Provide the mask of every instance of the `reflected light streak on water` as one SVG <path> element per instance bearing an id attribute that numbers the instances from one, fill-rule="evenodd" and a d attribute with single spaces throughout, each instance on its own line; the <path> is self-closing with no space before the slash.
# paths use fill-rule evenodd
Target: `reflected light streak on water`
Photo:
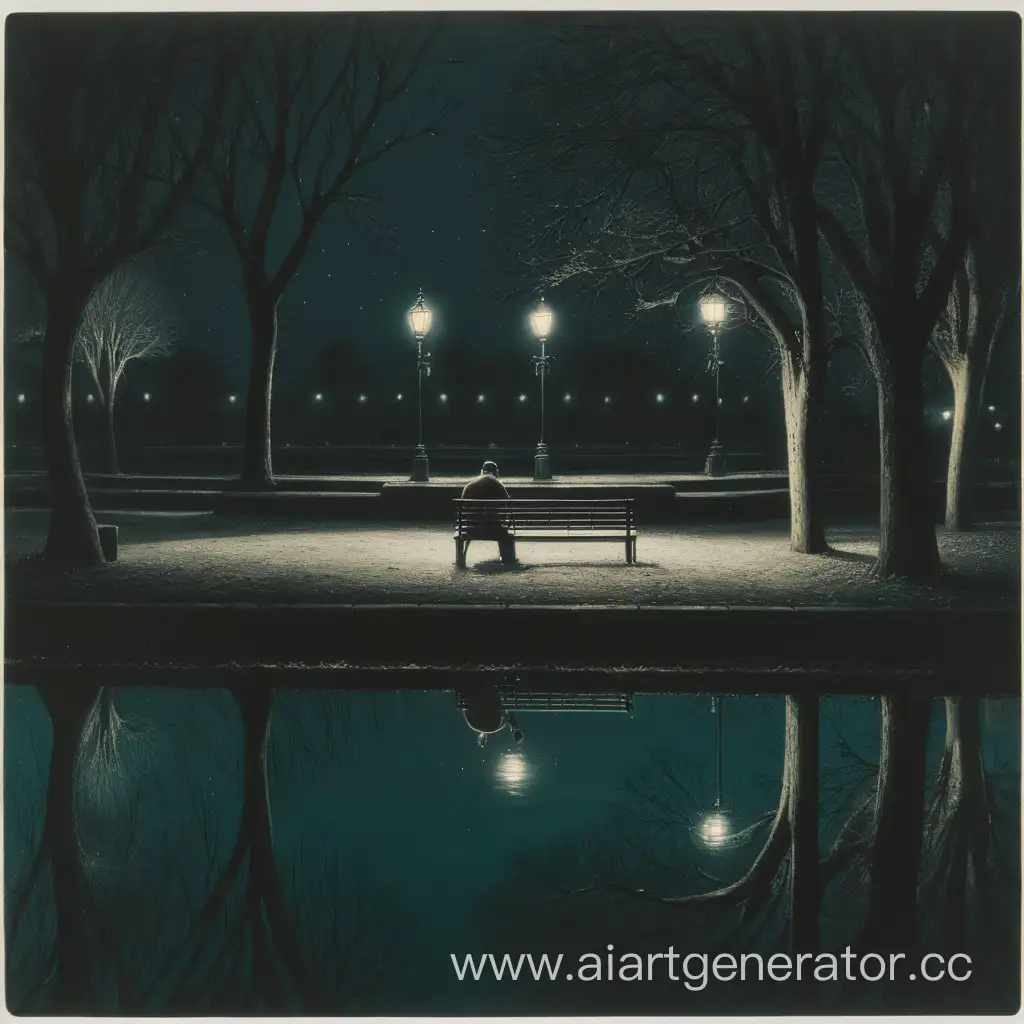
<path id="1" fill-rule="evenodd" d="M 530 766 L 521 752 L 501 753 L 496 768 L 496 779 L 498 787 L 511 795 L 523 795 L 531 780 L 533 773 Z"/>

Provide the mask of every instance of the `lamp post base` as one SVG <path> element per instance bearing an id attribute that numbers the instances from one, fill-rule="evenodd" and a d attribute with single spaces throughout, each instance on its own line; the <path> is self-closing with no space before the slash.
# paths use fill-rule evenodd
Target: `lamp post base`
<path id="1" fill-rule="evenodd" d="M 722 476 L 727 475 L 727 470 L 725 456 L 719 441 L 715 440 L 712 444 L 705 465 L 705 474 L 708 476 Z"/>
<path id="2" fill-rule="evenodd" d="M 429 464 L 426 450 L 422 446 L 417 448 L 412 464 L 412 471 L 410 479 L 414 482 L 425 482 L 429 481 Z"/>
<path id="3" fill-rule="evenodd" d="M 534 468 L 534 480 L 551 480 L 551 475 L 550 462 L 548 452 L 545 445 L 539 444 L 535 455 Z"/>

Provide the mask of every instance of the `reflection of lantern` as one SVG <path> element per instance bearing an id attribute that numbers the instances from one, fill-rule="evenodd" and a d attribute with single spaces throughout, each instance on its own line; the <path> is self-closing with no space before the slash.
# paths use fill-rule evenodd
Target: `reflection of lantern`
<path id="1" fill-rule="evenodd" d="M 732 836 L 731 824 L 728 817 L 721 809 L 715 809 L 704 818 L 696 831 L 698 840 L 700 844 L 710 849 L 718 849 L 726 846 Z"/>
<path id="2" fill-rule="evenodd" d="M 496 769 L 496 778 L 499 786 L 511 795 L 518 796 L 523 794 L 532 776 L 530 766 L 521 752 L 517 751 L 513 753 L 503 753 L 499 759 Z"/>

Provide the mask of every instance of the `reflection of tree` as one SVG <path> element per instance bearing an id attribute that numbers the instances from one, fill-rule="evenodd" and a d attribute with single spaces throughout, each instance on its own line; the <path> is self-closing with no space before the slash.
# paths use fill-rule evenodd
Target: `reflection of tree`
<path id="1" fill-rule="evenodd" d="M 338 1012 L 377 992 L 384 979 L 379 965 L 392 961 L 399 931 L 389 927 L 402 916 L 381 911 L 387 907 L 335 859 L 323 857 L 309 867 L 301 854 L 288 880 L 274 845 L 267 756 L 273 692 L 256 680 L 232 692 L 241 717 L 243 739 L 241 812 L 235 841 L 225 865 L 211 875 L 208 893 L 184 940 L 168 958 L 166 970 L 146 996 L 169 990 L 166 1007 L 174 1012 Z M 207 861 L 213 865 L 217 854 L 209 821 L 204 826 Z M 387 962 L 380 952 L 387 943 Z"/>
<path id="2" fill-rule="evenodd" d="M 38 688 L 52 725 L 52 740 L 43 824 L 38 848 L 19 892 L 11 899 L 7 930 L 7 951 L 9 959 L 19 931 L 32 904 L 36 889 L 48 873 L 54 909 L 54 931 L 37 977 L 26 986 L 25 1003 L 33 1005 L 45 990 L 48 1011 L 62 1013 L 80 1011 L 91 1002 L 93 987 L 89 967 L 87 927 L 87 892 L 76 827 L 76 779 L 81 737 L 91 717 L 95 716 L 100 687 L 83 683 L 75 687 L 42 687 Z"/>
<path id="3" fill-rule="evenodd" d="M 1019 962 L 1019 851 L 1005 846 L 1016 826 L 1009 814 L 1020 793 L 1007 794 L 997 778 L 986 771 L 981 738 L 980 699 L 976 697 L 945 698 L 946 729 L 944 747 L 926 810 L 921 905 L 933 948 L 949 953 L 967 948 L 969 940 L 981 940 L 987 960 L 996 957 L 1002 970 L 990 970 L 993 977 L 1013 978 Z"/>
<path id="4" fill-rule="evenodd" d="M 123 927 L 130 913 L 118 891 L 135 848 L 140 818 L 139 797 L 132 783 L 147 745 L 143 731 L 117 713 L 111 688 L 79 684 L 74 691 L 39 688 L 54 731 L 41 834 L 27 873 L 8 903 L 7 975 L 19 979 L 11 1004 L 21 1010 L 71 1011 L 98 1010 L 112 991 L 119 1007 L 131 985 L 129 965 L 138 966 L 143 946 L 136 931 L 132 958 L 109 929 L 114 918 L 106 913 L 105 904 L 117 906 L 116 927 Z M 150 910 L 159 904 L 158 893 Z"/>
<path id="5" fill-rule="evenodd" d="M 814 950 L 818 943 L 818 717 L 817 698 L 788 696 L 786 700 L 785 739 L 780 796 L 763 845 L 745 871 L 735 881 L 701 892 L 676 895 L 638 887 L 618 880 L 603 880 L 587 886 L 566 888 L 562 897 L 571 898 L 600 893 L 659 904 L 675 911 L 739 912 L 739 932 L 756 933 L 780 913 L 787 922 L 790 948 L 802 951 Z"/>
<path id="6" fill-rule="evenodd" d="M 7 905 L 8 1004 L 20 1012 L 123 1013 L 199 1010 L 236 1013 L 247 1009 L 334 1011 L 370 1006 L 405 966 L 408 914 L 389 890 L 373 884 L 368 871 L 306 842 L 284 863 L 273 845 L 267 772 L 267 739 L 273 693 L 257 682 L 235 695 L 243 732 L 242 805 L 235 837 L 225 846 L 219 821 L 225 818 L 223 797 L 216 803 L 211 790 L 224 787 L 223 778 L 190 779 L 188 758 L 148 757 L 144 774 L 138 754 L 152 751 L 152 739 L 117 711 L 109 688 L 82 685 L 40 690 L 55 733 L 41 827 L 34 829 L 26 802 L 7 803 L 27 844 L 39 837 Z M 333 759 L 339 752 L 301 716 L 291 757 Z M 173 824 L 173 807 L 185 807 L 185 830 Z M 333 735 L 351 728 L 348 719 L 334 716 Z M 220 737 L 231 734 L 226 720 L 213 731 Z M 227 803 L 229 822 L 237 805 Z"/>
<path id="7" fill-rule="evenodd" d="M 975 967 L 971 984 L 955 987 L 960 1007 L 1013 1006 L 1019 979 L 1018 768 L 1001 780 L 985 768 L 978 698 L 947 698 L 945 742 L 934 773 L 926 756 L 934 701 L 924 697 L 882 697 L 878 712 L 861 716 L 870 732 L 877 729 L 878 745 L 850 740 L 841 726 L 829 745 L 829 763 L 818 784 L 816 757 L 806 752 L 817 745 L 816 701 L 787 698 L 785 751 L 779 803 L 774 815 L 750 826 L 751 833 L 767 826 L 768 834 L 752 861 L 736 848 L 716 854 L 714 870 L 678 837 L 694 825 L 694 811 L 704 803 L 670 760 L 657 760 L 628 786 L 630 800 L 616 835 L 606 830 L 557 846 L 520 870 L 514 905 L 495 902 L 504 912 L 527 903 L 525 921 L 535 935 L 540 919 L 568 947 L 587 949 L 614 924 L 617 949 L 625 937 L 648 951 L 668 947 L 723 951 L 775 949 L 782 937 L 793 953 L 852 948 L 857 952 L 902 953 L 910 963 L 923 952 L 968 952 Z M 887 986 L 885 998 L 919 1007 L 922 993 L 904 978 Z M 944 1004 L 950 990 L 936 984 L 929 993 Z M 847 1000 L 851 990 L 844 984 L 832 996 Z M 794 986 L 785 998 L 807 996 Z M 820 827 L 823 850 L 816 847 Z"/>

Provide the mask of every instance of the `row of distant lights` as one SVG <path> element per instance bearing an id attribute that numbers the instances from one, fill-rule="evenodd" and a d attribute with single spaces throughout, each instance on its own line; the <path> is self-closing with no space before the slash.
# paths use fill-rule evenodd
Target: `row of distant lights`
<path id="1" fill-rule="evenodd" d="M 25 404 L 26 400 L 26 395 L 20 392 L 17 396 L 17 400 L 18 404 Z M 143 401 L 147 403 L 151 401 L 151 393 L 145 392 L 142 396 Z M 95 400 L 95 396 L 90 393 L 86 395 L 86 401 L 92 404 Z M 233 402 L 235 400 L 235 396 L 230 396 L 230 400 Z"/>
<path id="2" fill-rule="evenodd" d="M 658 403 L 662 403 L 667 399 L 663 393 L 659 393 L 654 397 Z M 313 397 L 315 402 L 321 402 L 324 398 L 323 393 L 316 393 Z M 520 402 L 524 403 L 528 401 L 528 396 L 522 392 L 518 397 Z M 483 404 L 486 400 L 486 395 L 481 393 L 477 397 L 477 402 Z M 440 393 L 439 400 L 443 403 L 448 401 L 447 393 Z M 358 398 L 359 403 L 364 403 L 368 400 L 366 394 L 360 394 Z M 567 403 L 571 402 L 573 397 L 570 393 L 566 393 L 563 400 Z M 612 401 L 611 396 L 604 396 L 604 403 L 609 405 Z M 699 394 L 693 394 L 691 400 L 695 403 L 699 401 Z M 403 393 L 396 393 L 396 400 L 403 401 Z M 745 403 L 749 402 L 749 396 L 744 396 L 742 400 Z M 236 402 L 236 396 L 231 395 L 229 401 Z M 718 404 L 723 404 L 723 400 L 719 397 Z"/>
<path id="3" fill-rule="evenodd" d="M 946 409 L 941 414 L 943 421 L 950 421 L 953 416 L 952 410 Z M 663 403 L 666 399 L 664 393 L 657 393 L 654 399 L 659 403 Z M 23 405 L 26 401 L 25 393 L 18 393 L 17 402 Z M 313 397 L 316 402 L 323 402 L 324 394 L 318 392 Z M 143 402 L 151 402 L 151 393 L 145 392 L 142 396 Z M 231 394 L 227 398 L 231 404 L 236 404 L 238 395 Z M 477 396 L 477 402 L 483 404 L 486 400 L 486 396 L 482 393 Z M 439 400 L 445 404 L 448 400 L 448 395 L 443 393 L 439 395 Z M 572 401 L 572 394 L 566 393 L 563 400 L 566 404 Z M 360 394 L 357 399 L 361 403 L 367 402 L 366 394 Z M 1001 431 L 1003 425 L 999 422 L 995 422 L 993 426 L 996 431 Z M 527 395 L 520 393 L 519 402 L 524 403 L 528 400 Z M 96 397 L 91 393 L 86 396 L 87 402 L 92 403 Z M 699 394 L 693 394 L 690 400 L 694 403 L 699 402 Z M 604 396 L 604 405 L 612 402 L 611 396 Z M 997 410 L 993 404 L 987 407 L 989 413 L 993 413 Z M 396 400 L 403 401 L 403 393 L 396 393 Z M 742 403 L 749 403 L 749 396 L 743 396 Z M 723 401 L 720 397 L 717 404 L 722 405 Z"/>
<path id="4" fill-rule="evenodd" d="M 948 409 L 942 411 L 941 416 L 944 421 L 950 421 L 953 417 L 953 411 Z M 1002 431 L 1002 423 L 997 421 L 993 425 L 993 429 L 997 431 Z M 995 413 L 996 409 L 995 405 L 989 405 L 986 410 L 990 413 Z"/>
<path id="5" fill-rule="evenodd" d="M 662 403 L 667 399 L 663 393 L 659 393 L 654 397 L 658 403 Z M 23 405 L 26 401 L 25 393 L 18 393 L 17 402 Z M 323 402 L 325 395 L 318 392 L 313 397 L 316 402 Z M 147 392 L 142 395 L 143 402 L 151 402 L 151 394 Z M 237 402 L 237 395 L 232 394 L 228 396 L 228 400 L 232 405 Z M 448 396 L 445 392 L 439 395 L 440 402 L 448 402 Z M 368 400 L 366 394 L 360 394 L 358 398 L 359 403 L 364 403 Z M 523 393 L 518 396 L 521 403 L 525 403 L 528 399 L 527 394 Z M 478 403 L 486 402 L 486 396 L 482 393 L 477 396 Z M 91 403 L 95 401 L 95 396 L 91 393 L 86 396 L 87 402 Z M 568 393 L 564 395 L 564 402 L 568 403 L 572 401 L 572 395 Z M 612 401 L 611 396 L 604 396 L 604 403 L 609 405 Z M 699 401 L 699 394 L 693 394 L 691 400 L 695 403 Z M 403 400 L 403 393 L 396 393 L 396 400 Z M 948 411 L 943 413 L 943 418 L 948 419 L 950 415 Z M 744 396 L 742 400 L 745 403 L 749 402 L 749 396 Z M 723 400 L 719 397 L 718 404 L 722 404 Z M 990 407 L 990 411 L 994 411 L 994 407 Z"/>

